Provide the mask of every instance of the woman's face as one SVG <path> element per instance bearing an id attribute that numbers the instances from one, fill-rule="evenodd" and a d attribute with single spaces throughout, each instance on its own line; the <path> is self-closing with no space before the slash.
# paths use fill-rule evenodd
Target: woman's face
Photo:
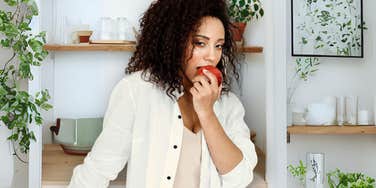
<path id="1" fill-rule="evenodd" d="M 183 64 L 183 69 L 186 79 L 192 80 L 197 75 L 197 71 L 200 67 L 204 66 L 209 65 L 216 67 L 219 62 L 221 58 L 222 52 L 222 47 L 225 42 L 225 34 L 224 27 L 221 21 L 217 18 L 208 16 L 201 19 L 201 24 L 198 28 L 198 31 L 191 36 L 188 42 L 188 46 L 185 53 L 187 58 Z"/>

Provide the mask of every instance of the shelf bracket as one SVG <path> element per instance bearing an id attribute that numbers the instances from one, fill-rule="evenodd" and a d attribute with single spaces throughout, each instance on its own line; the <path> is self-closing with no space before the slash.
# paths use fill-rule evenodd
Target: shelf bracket
<path id="1" fill-rule="evenodd" d="M 290 142 L 290 134 L 287 130 L 287 139 L 286 137 L 287 140 L 288 145 Z"/>

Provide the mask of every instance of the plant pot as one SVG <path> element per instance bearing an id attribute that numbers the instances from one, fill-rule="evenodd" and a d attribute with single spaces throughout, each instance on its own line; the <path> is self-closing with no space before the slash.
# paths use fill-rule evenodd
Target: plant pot
<path id="1" fill-rule="evenodd" d="M 232 27 L 233 39 L 237 42 L 242 41 L 243 35 L 245 30 L 246 24 L 247 23 L 239 22 L 235 22 L 233 23 L 232 23 L 234 27 L 233 29 Z"/>
<path id="2" fill-rule="evenodd" d="M 7 138 L 11 135 L 11 131 L 5 126 L 2 123 L 0 126 L 0 160 L 1 158 L 0 165 L 1 163 L 0 172 L 0 187 L 3 188 L 10 188 L 11 186 L 14 173 L 14 159 L 12 153 L 11 145 L 11 141 L 7 140 Z"/>
<path id="3" fill-rule="evenodd" d="M 307 169 L 306 174 L 306 183 L 305 187 L 308 188 L 324 188 L 325 168 L 325 157 L 324 153 L 313 153 L 309 152 L 307 153 L 306 154 L 306 165 Z"/>

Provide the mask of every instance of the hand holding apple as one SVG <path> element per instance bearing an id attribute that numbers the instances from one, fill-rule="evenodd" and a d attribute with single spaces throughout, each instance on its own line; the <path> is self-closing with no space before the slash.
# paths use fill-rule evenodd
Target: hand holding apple
<path id="1" fill-rule="evenodd" d="M 207 65 L 209 66 L 204 66 L 199 68 L 197 72 L 198 75 L 206 75 L 203 72 L 203 70 L 207 70 L 214 74 L 216 76 L 218 84 L 218 86 L 220 86 L 222 82 L 222 74 L 220 70 L 213 66 Z"/>
<path id="2" fill-rule="evenodd" d="M 204 66 L 199 68 L 197 72 L 197 76 L 192 80 L 193 86 L 190 91 L 193 97 L 193 106 L 195 110 L 199 117 L 206 117 L 214 114 L 213 108 L 215 101 L 219 98 L 222 88 L 222 75 L 220 71 L 216 68 L 212 66 Z M 216 83 L 214 82 L 218 82 L 218 86 Z"/>

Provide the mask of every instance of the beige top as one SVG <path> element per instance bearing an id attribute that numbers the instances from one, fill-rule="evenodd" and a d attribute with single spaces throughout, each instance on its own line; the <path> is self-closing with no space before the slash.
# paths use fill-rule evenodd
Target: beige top
<path id="1" fill-rule="evenodd" d="M 184 126 L 183 137 L 181 149 L 181 152 L 177 169 L 174 182 L 174 188 L 199 188 L 200 184 L 200 178 L 201 156 L 201 130 L 195 134 Z"/>

